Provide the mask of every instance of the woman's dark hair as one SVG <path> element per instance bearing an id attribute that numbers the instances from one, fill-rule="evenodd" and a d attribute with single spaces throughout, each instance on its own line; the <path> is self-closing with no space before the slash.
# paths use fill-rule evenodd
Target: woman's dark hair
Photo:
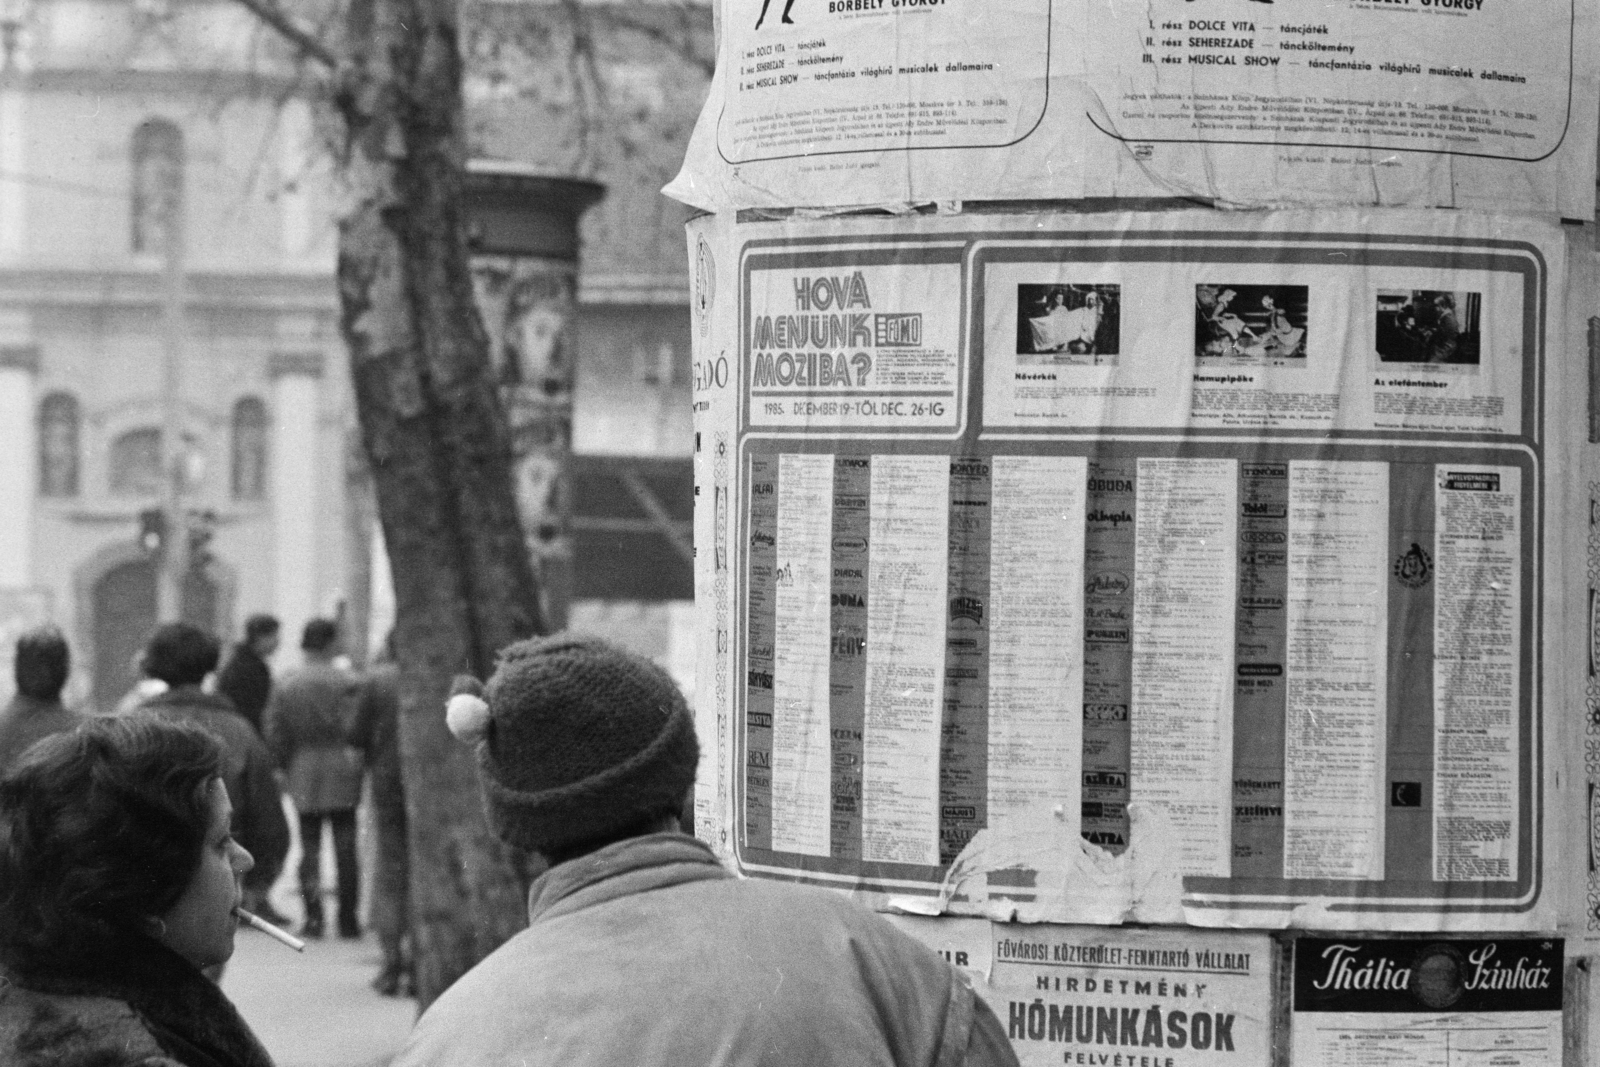
<path id="1" fill-rule="evenodd" d="M 141 932 L 146 921 L 169 910 L 184 893 L 200 861 L 212 814 L 207 784 L 221 773 L 221 754 L 217 742 L 204 729 L 145 716 L 99 718 L 37 743 L 0 781 L 0 963 L 18 975 L 68 970 L 101 956 Z"/>

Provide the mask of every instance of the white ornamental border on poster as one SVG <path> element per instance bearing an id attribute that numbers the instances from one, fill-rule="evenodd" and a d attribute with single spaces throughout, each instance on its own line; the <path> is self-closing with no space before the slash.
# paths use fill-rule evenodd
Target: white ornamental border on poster
<path id="1" fill-rule="evenodd" d="M 698 224 L 691 224 L 688 233 L 690 261 L 693 267 L 691 351 L 696 478 L 694 514 L 696 594 L 699 625 L 697 676 L 713 678 L 713 684 L 696 687 L 696 728 L 703 750 L 696 786 L 695 833 L 722 857 L 733 855 L 730 777 L 724 770 L 732 751 L 732 634 L 730 513 L 733 449 L 731 425 L 734 370 L 728 347 L 719 347 L 715 329 L 720 301 L 728 301 L 727 292 L 720 291 L 715 253 Z"/>

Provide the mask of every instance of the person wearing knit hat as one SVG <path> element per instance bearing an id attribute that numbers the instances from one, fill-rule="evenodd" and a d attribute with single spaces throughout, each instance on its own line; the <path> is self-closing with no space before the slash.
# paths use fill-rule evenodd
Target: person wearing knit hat
<path id="1" fill-rule="evenodd" d="M 459 725 L 462 706 L 499 709 L 480 726 L 467 727 L 467 738 L 478 743 L 481 782 L 490 825 L 503 840 L 526 851 L 560 856 L 589 841 L 608 840 L 638 823 L 679 815 L 693 785 L 699 756 L 692 715 L 671 677 L 657 665 L 600 639 L 568 634 L 509 647 L 481 702 L 458 694 L 453 704 Z"/>
<path id="2" fill-rule="evenodd" d="M 460 678 L 445 713 L 453 735 L 475 748 L 486 816 L 505 843 L 535 853 L 551 864 L 529 889 L 529 925 L 456 982 L 424 1013 L 392 1067 L 443 1067 L 460 1064 L 595 1067 L 706 1064 L 818 1067 L 839 1064 L 909 1067 L 1013 1067 L 1017 1063 L 1000 1022 L 962 975 L 939 955 L 841 894 L 785 883 L 737 878 L 722 866 L 708 846 L 684 832 L 699 756 L 692 714 L 669 675 L 651 662 L 599 638 L 564 633 L 507 647 L 486 687 Z"/>

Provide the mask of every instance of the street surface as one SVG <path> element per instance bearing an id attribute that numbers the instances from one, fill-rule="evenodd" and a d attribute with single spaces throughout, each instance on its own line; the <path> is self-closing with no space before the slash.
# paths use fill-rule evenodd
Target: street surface
<path id="1" fill-rule="evenodd" d="M 280 1067 L 382 1067 L 398 1052 L 415 1019 L 415 1000 L 379 996 L 368 985 L 378 968 L 381 955 L 370 932 L 357 942 L 334 938 L 310 942 L 302 955 L 256 931 L 242 928 L 237 935 L 236 951 L 225 972 L 222 987 Z"/>
<path id="2" fill-rule="evenodd" d="M 333 938 L 309 942 L 304 953 L 298 953 L 262 933 L 241 926 L 236 939 L 236 950 L 220 984 L 273 1058 L 277 1067 L 385 1067 L 402 1045 L 416 1018 L 415 1000 L 380 996 L 368 984 L 378 971 L 381 953 L 370 929 L 358 942 Z M 285 926 L 296 932 L 301 912 L 294 873 L 300 857 L 298 826 L 286 799 L 293 841 L 283 872 L 270 893 L 274 906 L 294 920 Z M 368 807 L 364 803 L 359 826 L 364 875 L 372 869 Z M 334 867 L 330 834 L 324 837 L 323 869 L 332 883 Z M 328 885 L 327 914 L 333 915 L 332 884 Z M 370 889 L 370 876 L 363 885 Z"/>

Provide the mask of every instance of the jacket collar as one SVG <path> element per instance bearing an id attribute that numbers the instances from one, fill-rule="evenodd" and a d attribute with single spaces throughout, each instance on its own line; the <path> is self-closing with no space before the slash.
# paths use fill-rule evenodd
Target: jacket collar
<path id="1" fill-rule="evenodd" d="M 54 959 L 50 966 L 12 976 L 21 987 L 49 995 L 109 997 L 127 1003 L 138 1015 L 146 1029 L 168 1055 L 189 1067 L 272 1067 L 272 1059 L 219 987 L 181 956 L 141 934 L 115 933 L 93 952 L 73 959 Z"/>
<path id="2" fill-rule="evenodd" d="M 13 697 L 10 706 L 14 714 L 20 717 L 28 717 L 46 715 L 59 712 L 64 710 L 64 706 L 59 698 L 52 700 L 44 700 L 18 692 Z"/>
<path id="3" fill-rule="evenodd" d="M 533 882 L 529 892 L 529 923 L 547 920 L 616 898 L 690 882 L 734 877 L 720 865 L 711 849 L 701 841 L 684 833 L 668 832 L 627 839 L 553 867 Z"/>
<path id="4" fill-rule="evenodd" d="M 233 704 L 224 697 L 206 692 L 197 686 L 185 686 L 168 690 L 146 699 L 140 706 L 149 709 L 176 708 L 234 712 Z"/>

